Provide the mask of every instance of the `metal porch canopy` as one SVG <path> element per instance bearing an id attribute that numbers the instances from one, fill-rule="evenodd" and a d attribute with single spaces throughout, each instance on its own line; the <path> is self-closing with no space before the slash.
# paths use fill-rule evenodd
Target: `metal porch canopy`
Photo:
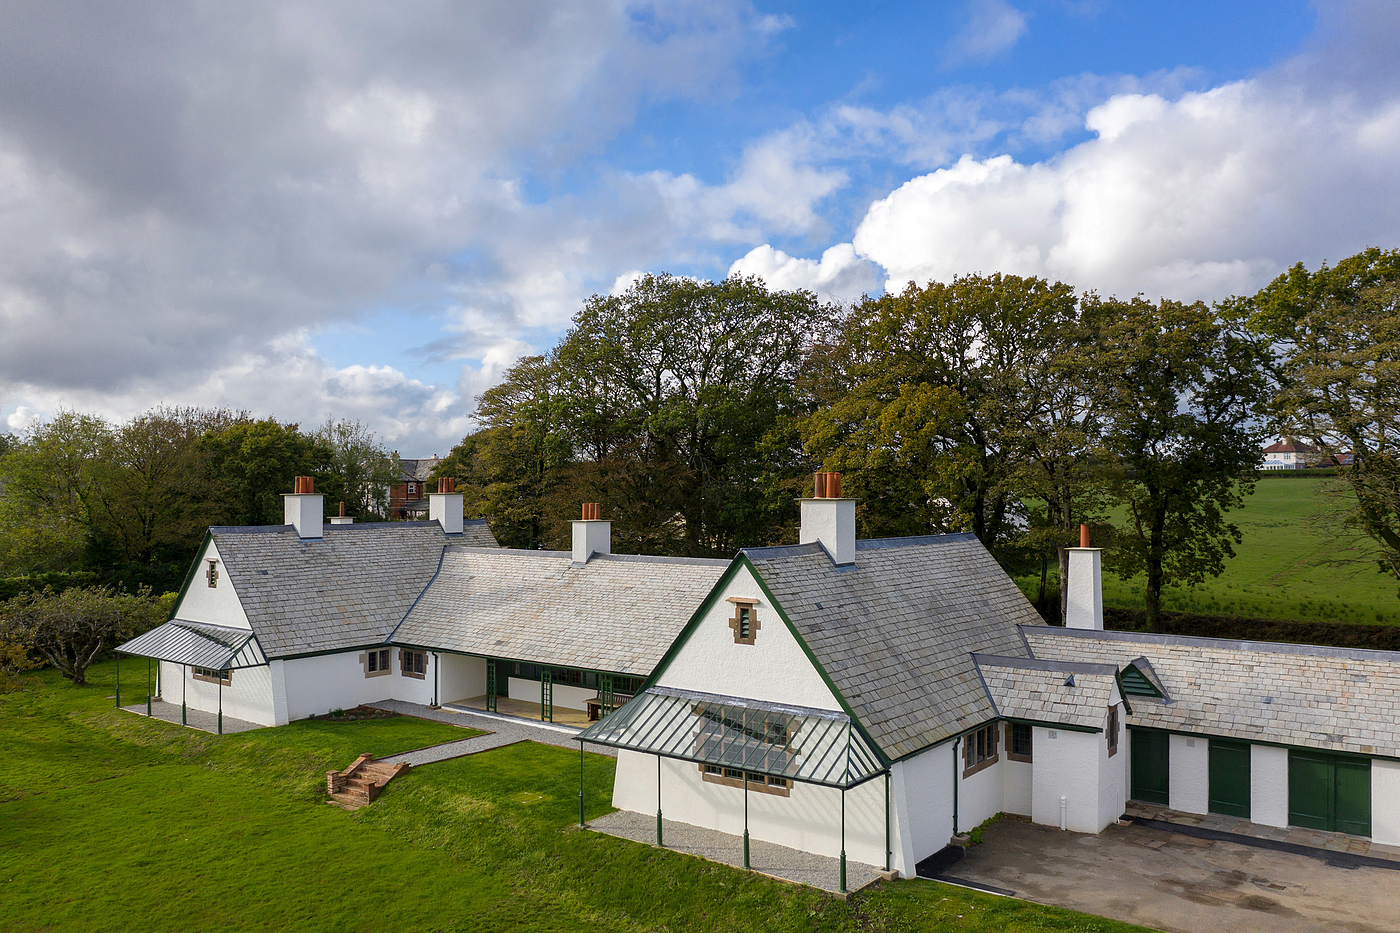
<path id="1" fill-rule="evenodd" d="M 253 633 L 248 630 L 175 619 L 162 625 L 117 647 L 116 652 L 201 668 L 224 671 L 259 666 L 269 663 Z"/>
<path id="2" fill-rule="evenodd" d="M 846 790 L 886 773 L 889 766 L 844 713 L 654 686 L 576 736 L 576 740 L 685 761 Z"/>

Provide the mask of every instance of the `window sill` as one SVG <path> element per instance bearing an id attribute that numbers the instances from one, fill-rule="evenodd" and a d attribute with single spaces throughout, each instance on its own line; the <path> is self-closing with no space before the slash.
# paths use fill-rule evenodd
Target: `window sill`
<path id="1" fill-rule="evenodd" d="M 965 779 L 978 773 L 999 762 L 999 753 L 973 766 L 965 768 L 962 773 L 962 777 Z"/>
<path id="2" fill-rule="evenodd" d="M 367 678 L 386 676 L 390 675 L 393 671 L 385 670 L 380 671 L 366 671 L 364 676 Z"/>
<path id="3" fill-rule="evenodd" d="M 402 677 L 420 680 L 424 680 L 427 674 L 423 673 L 401 672 Z"/>
<path id="4" fill-rule="evenodd" d="M 748 790 L 754 793 L 762 793 L 784 797 L 790 796 L 790 787 L 780 787 L 749 781 Z M 728 786 L 743 789 L 746 783 L 741 779 L 732 778 L 706 773 L 702 771 L 703 782 Z"/>
<path id="5" fill-rule="evenodd" d="M 1032 763 L 1033 760 L 1031 755 L 1025 755 L 1008 752 L 1006 758 L 1011 761 L 1026 763 Z"/>

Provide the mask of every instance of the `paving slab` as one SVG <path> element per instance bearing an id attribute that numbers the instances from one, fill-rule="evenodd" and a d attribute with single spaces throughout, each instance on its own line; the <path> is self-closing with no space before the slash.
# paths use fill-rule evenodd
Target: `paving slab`
<path id="1" fill-rule="evenodd" d="M 1400 933 L 1400 870 L 1369 864 L 1364 857 L 1330 852 L 1303 854 L 1139 825 L 1110 826 L 1100 835 L 1075 834 L 1018 820 L 1003 820 L 986 827 L 983 843 L 969 849 L 966 859 L 948 871 L 957 878 L 1014 891 L 1016 896 L 1176 933 L 1311 933 L 1339 931 L 1350 933 Z"/>
<path id="2" fill-rule="evenodd" d="M 211 733 L 218 733 L 218 714 L 192 709 L 187 709 L 187 727 Z M 181 705 L 154 699 L 151 705 L 151 718 L 174 724 L 182 724 Z M 223 718 L 223 734 L 231 734 L 266 728 L 263 725 L 234 718 L 225 714 Z M 147 717 L 147 706 L 143 699 L 141 703 L 120 707 L 123 711 Z"/>
<path id="3" fill-rule="evenodd" d="M 818 855 L 750 838 L 750 863 L 752 870 L 778 879 L 806 885 L 839 894 L 840 858 Z M 743 837 L 692 825 L 663 819 L 662 836 L 665 848 L 741 868 L 743 864 Z M 616 811 L 587 823 L 587 828 L 623 839 L 652 845 L 656 843 L 656 816 L 626 811 Z M 853 892 L 874 882 L 883 875 L 880 868 L 847 859 L 847 892 Z"/>

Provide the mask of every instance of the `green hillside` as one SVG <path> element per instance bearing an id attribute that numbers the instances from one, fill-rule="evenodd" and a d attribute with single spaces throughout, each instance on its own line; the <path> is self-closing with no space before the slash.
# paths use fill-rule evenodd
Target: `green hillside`
<path id="1" fill-rule="evenodd" d="M 1342 525 L 1341 514 L 1344 494 L 1335 478 L 1264 474 L 1244 508 L 1230 515 L 1243 531 L 1243 540 L 1222 575 L 1196 587 L 1172 587 L 1164 595 L 1164 610 L 1250 617 L 1368 623 L 1400 624 L 1400 598 L 1396 579 L 1378 574 L 1369 543 Z M 1106 605 L 1139 608 L 1143 607 L 1143 581 L 1139 578 L 1124 580 L 1106 573 L 1104 583 Z M 1035 581 L 1022 580 L 1023 589 L 1033 597 Z"/>

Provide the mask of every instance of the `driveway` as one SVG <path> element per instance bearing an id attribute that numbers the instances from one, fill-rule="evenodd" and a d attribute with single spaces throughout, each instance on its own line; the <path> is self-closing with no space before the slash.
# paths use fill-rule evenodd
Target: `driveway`
<path id="1" fill-rule="evenodd" d="M 1400 870 L 1365 865 L 1342 867 L 1314 857 L 1132 825 L 1112 826 L 1098 836 L 1074 834 L 1015 820 L 1004 820 L 986 827 L 983 844 L 970 848 L 965 860 L 947 870 L 948 876 L 1015 892 L 1018 897 L 1179 933 L 1216 933 L 1220 931 L 1265 931 L 1269 933 L 1317 933 L 1321 931 L 1400 931 Z"/>

